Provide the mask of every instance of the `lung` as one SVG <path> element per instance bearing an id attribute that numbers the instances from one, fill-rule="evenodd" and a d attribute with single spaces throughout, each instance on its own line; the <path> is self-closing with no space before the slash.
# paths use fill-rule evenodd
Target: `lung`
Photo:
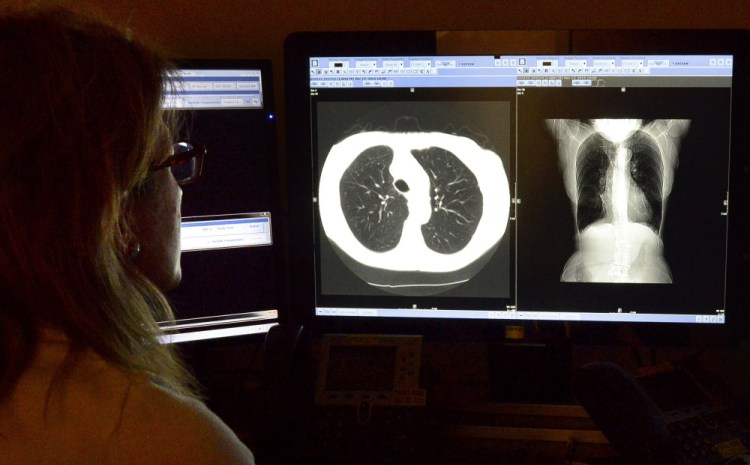
<path id="1" fill-rule="evenodd" d="M 393 151 L 390 147 L 381 145 L 365 149 L 343 173 L 339 185 L 342 211 L 348 225 L 356 239 L 369 250 L 380 252 L 390 251 L 397 247 L 401 238 L 404 224 L 409 214 L 407 199 L 401 192 L 406 183 L 402 180 L 395 181 L 389 170 L 394 157 Z M 401 191 L 397 186 L 401 184 Z"/>
<path id="2" fill-rule="evenodd" d="M 664 189 L 664 167 L 661 154 L 658 145 L 651 135 L 639 130 L 625 142 L 627 148 L 631 155 L 629 167 L 630 178 L 644 196 L 645 202 L 640 212 L 638 208 L 631 208 L 631 214 L 635 221 L 649 226 L 659 236 L 662 222 L 663 203 L 666 196 Z"/>
<path id="3" fill-rule="evenodd" d="M 431 215 L 429 221 L 420 228 L 426 245 L 435 252 L 450 254 L 463 250 L 471 240 L 482 216 L 483 198 L 476 176 L 452 152 L 436 147 L 431 147 L 424 150 L 412 150 L 413 155 L 429 176 L 430 188 Z"/>
<path id="4" fill-rule="evenodd" d="M 614 145 L 599 134 L 593 134 L 582 143 L 576 158 L 576 178 L 578 198 L 576 217 L 578 231 L 583 231 L 589 225 L 606 217 L 606 207 L 603 200 L 607 187 L 606 179 L 612 160 L 612 154 L 614 150 Z"/>

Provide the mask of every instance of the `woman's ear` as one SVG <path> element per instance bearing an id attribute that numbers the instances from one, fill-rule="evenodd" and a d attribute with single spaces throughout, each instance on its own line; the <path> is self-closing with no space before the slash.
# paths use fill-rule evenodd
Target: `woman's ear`
<path id="1" fill-rule="evenodd" d="M 165 291 L 172 289 L 178 285 L 182 276 L 180 264 L 181 244 L 180 245 L 181 209 L 182 191 L 168 168 L 152 172 L 143 189 L 129 195 L 128 205 L 122 210 L 128 234 L 125 244 L 129 253 L 137 253 L 133 263 L 138 269 L 159 288 Z"/>

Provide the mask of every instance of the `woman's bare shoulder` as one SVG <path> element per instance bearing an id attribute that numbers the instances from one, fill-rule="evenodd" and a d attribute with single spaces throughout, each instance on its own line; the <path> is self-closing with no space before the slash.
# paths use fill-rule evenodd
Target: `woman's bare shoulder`
<path id="1" fill-rule="evenodd" d="M 43 344 L 34 364 L 24 374 L 9 400 L 0 405 L 0 465 L 52 463 L 69 464 L 92 464 L 207 465 L 211 464 L 250 465 L 254 463 L 252 454 L 226 425 L 200 401 L 177 394 L 150 381 L 146 376 L 129 373 L 105 361 L 89 350 L 82 353 L 66 379 L 58 388 L 52 388 L 52 382 L 68 349 L 64 342 Z"/>
<path id="2" fill-rule="evenodd" d="M 133 382 L 124 405 L 121 423 L 117 433 L 125 444 L 132 441 L 128 448 L 138 455 L 143 455 L 144 463 L 206 464 L 249 465 L 254 464 L 253 454 L 218 416 L 209 410 L 203 402 L 178 394 L 145 379 L 140 379 Z M 142 463 L 136 459 L 134 463 Z"/>

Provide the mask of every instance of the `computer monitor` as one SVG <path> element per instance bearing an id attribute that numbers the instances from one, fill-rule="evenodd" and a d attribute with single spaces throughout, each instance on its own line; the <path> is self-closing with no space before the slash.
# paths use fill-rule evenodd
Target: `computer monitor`
<path id="1" fill-rule="evenodd" d="M 277 183 L 276 125 L 270 60 L 180 60 L 173 80 L 166 85 L 165 109 L 181 112 L 184 119 L 180 141 L 205 145 L 207 150 L 201 176 L 196 182 L 183 186 L 181 238 L 183 282 L 169 295 L 178 321 L 162 323 L 166 342 L 180 342 L 264 333 L 277 322 L 283 283 L 279 276 L 283 271 L 279 229 L 275 222 L 280 216 Z"/>
<path id="2" fill-rule="evenodd" d="M 450 33 L 297 33 L 286 39 L 288 141 L 292 215 L 292 251 L 306 267 L 297 266 L 298 304 L 315 321 L 475 321 L 482 325 L 522 322 L 571 322 L 723 325 L 741 319 L 747 299 L 742 284 L 747 269 L 741 258 L 747 239 L 747 139 L 747 34 L 736 31 L 532 31 L 516 33 L 508 44 L 476 40 L 481 53 L 472 50 L 472 40 L 458 40 L 460 53 L 446 53 L 440 42 L 450 42 Z"/>

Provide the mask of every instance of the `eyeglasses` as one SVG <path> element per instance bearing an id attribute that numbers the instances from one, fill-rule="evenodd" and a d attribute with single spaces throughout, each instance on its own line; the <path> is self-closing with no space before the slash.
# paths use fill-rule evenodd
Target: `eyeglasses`
<path id="1" fill-rule="evenodd" d="M 186 142 L 180 142 L 173 145 L 173 154 L 163 162 L 150 168 L 152 172 L 166 168 L 170 168 L 175 179 L 179 185 L 185 185 L 193 182 L 199 178 L 202 170 L 203 160 L 207 150 L 205 145 L 199 144 L 193 145 Z"/>

